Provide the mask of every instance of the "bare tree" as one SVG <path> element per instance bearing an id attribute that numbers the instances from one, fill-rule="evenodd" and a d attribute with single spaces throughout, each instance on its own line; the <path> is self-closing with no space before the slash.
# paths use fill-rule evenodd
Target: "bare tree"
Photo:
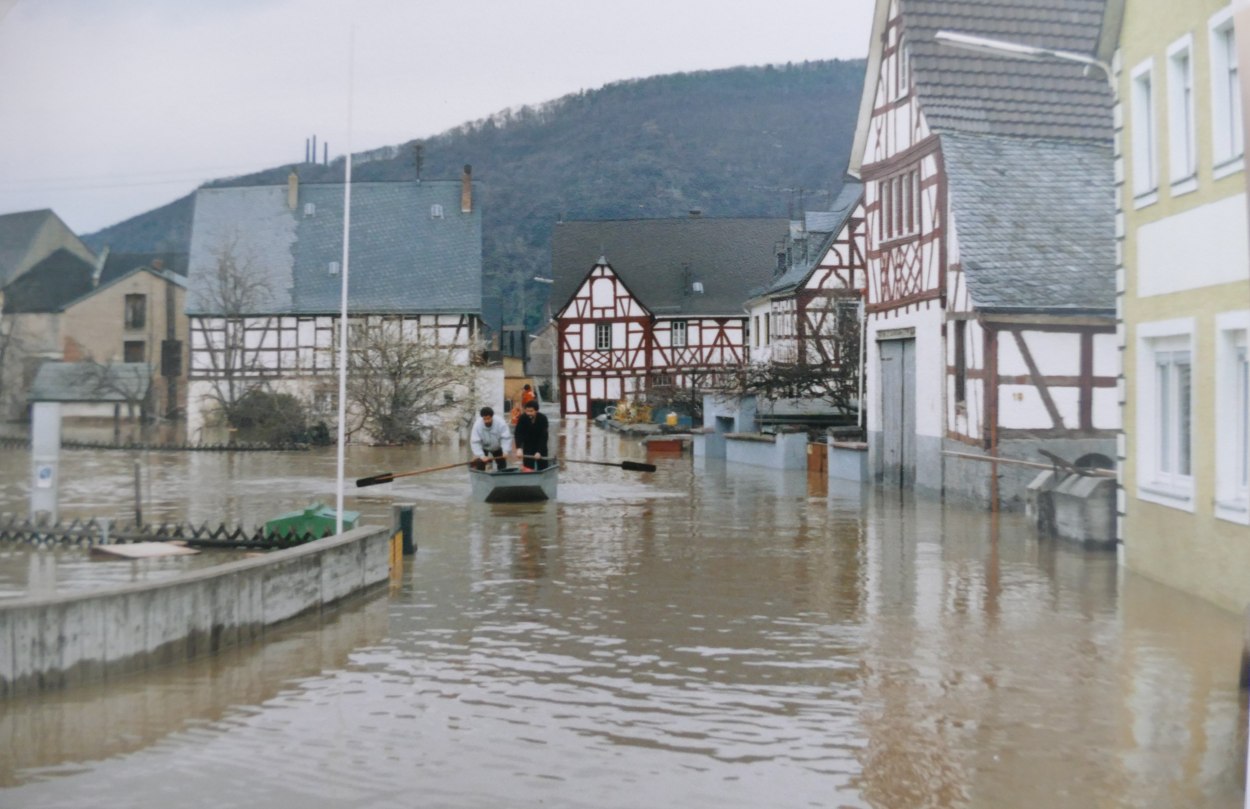
<path id="1" fill-rule="evenodd" d="M 467 360 L 470 351 L 452 346 L 441 346 L 419 331 L 415 322 L 395 317 L 353 325 L 348 371 L 347 395 L 350 414 L 356 423 L 352 432 L 363 429 L 379 443 L 407 443 L 420 441 L 436 415 L 462 405 L 470 397 L 476 373 Z"/>
<path id="2" fill-rule="evenodd" d="M 257 263 L 236 234 L 222 238 L 213 251 L 215 263 L 202 277 L 193 292 L 196 308 L 204 314 L 191 319 L 191 330 L 199 336 L 200 356 L 208 360 L 209 368 L 202 372 L 212 383 L 211 398 L 229 422 L 233 423 L 234 409 L 249 392 L 267 388 L 260 349 L 273 325 L 273 318 L 260 313 L 271 300 L 273 293 L 267 277 L 259 269 Z"/>
<path id="3" fill-rule="evenodd" d="M 752 394 L 767 400 L 790 399 L 814 399 L 823 401 L 836 411 L 847 415 L 857 411 L 859 392 L 860 329 L 855 302 L 847 301 L 837 305 L 837 316 L 823 334 L 809 335 L 807 350 L 792 352 L 777 357 L 771 362 L 748 365 L 738 375 L 734 389 L 740 395 Z"/>
<path id="4" fill-rule="evenodd" d="M 6 316 L 3 312 L 4 294 L 0 290 L 0 417 L 8 406 L 7 398 L 15 394 L 15 389 L 20 388 L 20 368 L 10 368 L 8 364 L 20 365 L 14 360 L 24 353 L 19 334 L 16 329 L 17 319 L 11 314 Z"/>

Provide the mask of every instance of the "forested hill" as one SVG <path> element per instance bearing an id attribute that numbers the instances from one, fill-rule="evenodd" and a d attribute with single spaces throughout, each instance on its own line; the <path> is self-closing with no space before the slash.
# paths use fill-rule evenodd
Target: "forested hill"
<path id="1" fill-rule="evenodd" d="M 825 210 L 838 190 L 847 164 L 864 74 L 864 61 L 831 61 L 677 74 L 615 83 L 596 90 L 579 92 L 536 107 L 523 107 L 470 123 L 422 141 L 422 178 L 456 179 L 464 164 L 471 164 L 483 217 L 485 292 L 503 301 L 505 322 L 515 322 L 523 310 L 529 325 L 536 324 L 547 288 L 531 280 L 549 272 L 551 230 L 557 219 L 647 218 L 681 216 L 696 208 L 706 216 L 786 216 L 802 210 Z M 83 238 L 92 247 L 135 252 L 186 251 L 190 235 L 191 200 L 189 196 Z M 353 164 L 353 180 L 366 181 L 415 179 L 415 141 L 358 155 Z M 284 183 L 291 164 L 251 175 L 212 181 L 209 185 Z M 297 165 L 302 180 L 312 182 L 342 179 L 342 158 L 328 165 Z"/>

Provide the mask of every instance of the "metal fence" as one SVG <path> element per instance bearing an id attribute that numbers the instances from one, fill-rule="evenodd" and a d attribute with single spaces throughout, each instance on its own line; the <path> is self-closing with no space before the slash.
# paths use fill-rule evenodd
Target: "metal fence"
<path id="1" fill-rule="evenodd" d="M 44 546 L 69 546 L 90 547 L 95 545 L 144 542 L 173 542 L 193 548 L 237 548 L 263 550 L 288 548 L 321 538 L 332 533 L 330 529 L 320 536 L 309 533 L 269 533 L 262 526 L 249 531 L 241 527 L 180 524 L 162 523 L 158 525 L 95 519 L 53 523 L 21 516 L 0 514 L 0 542 L 15 542 Z"/>

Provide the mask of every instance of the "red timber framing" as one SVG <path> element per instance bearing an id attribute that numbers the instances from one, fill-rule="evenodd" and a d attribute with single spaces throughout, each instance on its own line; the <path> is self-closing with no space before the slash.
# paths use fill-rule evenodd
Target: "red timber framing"
<path id="1" fill-rule="evenodd" d="M 945 293 L 946 261 L 945 215 L 947 191 L 937 136 L 930 136 L 904 152 L 865 166 L 862 171 L 866 189 L 866 214 L 870 228 L 866 264 L 873 270 L 868 277 L 869 293 L 867 311 L 873 313 L 940 304 Z"/>
<path id="2" fill-rule="evenodd" d="M 746 362 L 747 317 L 715 317 L 701 316 L 657 318 L 648 311 L 607 263 L 595 265 L 566 306 L 557 315 L 558 374 L 561 392 L 561 415 L 574 417 L 594 415 L 596 403 L 643 396 L 653 385 L 714 387 L 718 373 Z"/>
<path id="3" fill-rule="evenodd" d="M 810 364 L 839 363 L 837 335 L 839 318 L 858 315 L 853 309 L 866 291 L 866 261 L 864 251 L 866 221 L 861 204 L 849 219 L 807 281 L 794 297 L 794 336 L 797 359 Z"/>

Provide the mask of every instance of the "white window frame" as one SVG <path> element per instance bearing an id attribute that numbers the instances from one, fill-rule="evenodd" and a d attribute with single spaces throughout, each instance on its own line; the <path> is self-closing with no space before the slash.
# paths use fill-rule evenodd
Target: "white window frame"
<path id="1" fill-rule="evenodd" d="M 595 346 L 596 350 L 601 351 L 611 350 L 612 346 L 612 324 L 609 322 L 599 322 L 595 324 Z"/>
<path id="2" fill-rule="evenodd" d="M 1215 517 L 1250 526 L 1250 360 L 1250 347 L 1247 338 L 1250 333 L 1250 310 L 1220 313 L 1216 317 L 1215 429 L 1216 481 Z"/>
<path id="3" fill-rule="evenodd" d="M 1211 17 L 1208 24 L 1210 67 L 1214 174 L 1217 179 L 1244 168 L 1244 132 L 1242 118 L 1242 107 L 1233 16 L 1231 7 L 1227 7 Z"/>
<path id="4" fill-rule="evenodd" d="M 688 344 L 688 324 L 686 320 L 673 320 L 670 327 L 671 333 L 670 343 L 672 347 L 686 347 Z"/>
<path id="5" fill-rule="evenodd" d="M 1153 77 L 1153 60 L 1149 59 L 1141 63 L 1131 71 L 1130 96 L 1132 128 L 1131 145 L 1132 167 L 1132 190 L 1135 206 L 1139 208 L 1157 201 L 1158 181 L 1158 135 L 1155 108 L 1155 91 Z"/>
<path id="6" fill-rule="evenodd" d="M 1192 35 L 1187 34 L 1167 47 L 1167 118 L 1169 147 L 1169 177 L 1173 195 L 1186 193 L 1197 189 L 1196 172 L 1196 137 L 1194 97 L 1193 44 Z"/>
<path id="7" fill-rule="evenodd" d="M 1195 504 L 1194 483 L 1194 370 L 1198 365 L 1193 318 L 1139 324 L 1137 331 L 1137 382 L 1136 386 L 1137 430 L 1135 445 L 1137 456 L 1137 498 L 1193 513 Z M 1188 364 L 1188 398 L 1182 398 L 1175 372 L 1160 373 L 1159 358 L 1166 359 L 1169 369 Z M 1178 422 L 1181 412 L 1188 415 L 1188 425 Z M 1166 391 L 1168 401 L 1160 404 Z"/>

